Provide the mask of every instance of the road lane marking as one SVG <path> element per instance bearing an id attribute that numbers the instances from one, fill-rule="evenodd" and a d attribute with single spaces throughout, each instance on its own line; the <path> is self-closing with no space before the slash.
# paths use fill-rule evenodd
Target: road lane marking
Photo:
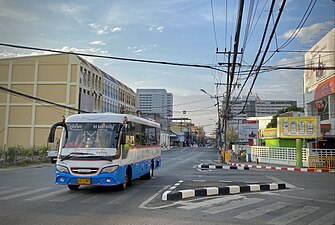
<path id="1" fill-rule="evenodd" d="M 183 183 L 183 180 L 179 180 L 177 183 L 172 186 L 169 186 L 169 189 L 163 193 L 162 198 L 162 200 L 166 201 L 167 199 L 167 195 Z"/>
<path id="2" fill-rule="evenodd" d="M 272 176 L 267 176 L 268 178 L 272 180 L 276 183 L 285 183 L 287 188 L 292 189 L 296 189 L 299 188 L 294 185 L 280 179 L 276 177 Z"/>
<path id="3" fill-rule="evenodd" d="M 11 188 L 11 189 L 0 191 L 0 195 L 8 194 L 13 192 L 20 191 L 30 188 L 32 188 L 27 186 L 23 186 L 21 187 Z"/>
<path id="4" fill-rule="evenodd" d="M 313 201 L 317 202 L 326 203 L 334 204 L 334 201 L 322 200 L 310 198 L 300 197 L 296 196 L 286 195 L 281 193 L 277 193 L 274 191 L 270 191 L 272 192 L 261 192 L 257 194 L 266 195 L 272 195 L 282 197 L 296 199 L 300 200 Z"/>
<path id="5" fill-rule="evenodd" d="M 207 210 L 203 211 L 202 212 L 210 214 L 215 214 L 238 208 L 248 205 L 258 203 L 262 201 L 264 201 L 264 199 L 254 198 L 243 198 L 245 199 L 234 201 L 235 202 L 230 202 L 225 205 L 220 206 L 216 207 L 213 207 Z"/>
<path id="6" fill-rule="evenodd" d="M 191 202 L 180 202 L 178 203 L 184 206 L 177 207 L 179 208 L 189 210 L 200 208 L 207 208 L 219 203 L 223 204 L 229 202 L 229 201 L 238 200 L 240 200 L 246 198 L 242 196 L 227 196 L 223 197 L 217 198 L 201 201 L 203 202 L 195 202 L 197 203 Z"/>
<path id="7" fill-rule="evenodd" d="M 79 193 L 74 192 L 76 191 L 67 191 L 67 194 L 58 198 L 50 200 L 52 202 L 65 202 L 69 200 L 71 200 L 80 196 L 83 196 Z"/>
<path id="8" fill-rule="evenodd" d="M 45 198 L 46 198 L 62 193 L 68 192 L 68 190 L 66 189 L 62 189 L 54 191 L 48 193 L 42 194 L 38 196 L 26 199 L 23 200 L 27 201 L 36 201 L 41 200 Z"/>
<path id="9" fill-rule="evenodd" d="M 0 186 L 0 190 L 10 188 L 9 186 Z"/>
<path id="10" fill-rule="evenodd" d="M 138 190 L 134 189 L 132 191 L 128 190 L 127 192 L 123 192 L 121 196 L 119 196 L 107 203 L 108 204 L 120 204 L 124 202 L 135 194 L 138 193 Z"/>
<path id="11" fill-rule="evenodd" d="M 49 190 L 55 188 L 53 187 L 43 187 L 45 188 L 41 188 L 29 191 L 23 192 L 16 194 L 11 195 L 4 197 L 0 198 L 0 200 L 7 200 L 12 199 L 14 198 L 23 196 L 36 193 L 43 191 Z"/>
<path id="12" fill-rule="evenodd" d="M 291 203 L 278 202 L 273 204 L 261 207 L 248 211 L 242 213 L 237 216 L 233 217 L 236 218 L 246 220 L 248 220 L 256 217 L 261 216 L 274 211 L 285 207 L 289 205 L 291 205 Z"/>
<path id="13" fill-rule="evenodd" d="M 335 211 L 333 211 L 319 218 L 311 223 L 307 224 L 310 225 L 320 225 L 331 224 L 335 224 Z"/>
<path id="14" fill-rule="evenodd" d="M 303 217 L 307 216 L 312 213 L 319 209 L 321 207 L 305 206 L 304 207 L 290 212 L 276 218 L 272 220 L 267 222 L 267 224 L 285 225 L 297 220 Z"/>
<path id="15" fill-rule="evenodd" d="M 164 191 L 171 187 L 169 184 L 168 186 L 166 186 L 162 189 L 160 190 L 156 193 L 146 200 L 140 205 L 139 204 L 139 208 L 148 209 L 159 209 L 169 207 L 176 204 L 177 203 L 174 203 L 167 205 L 155 207 L 147 207 L 146 205 L 149 203 L 155 198 L 159 195 Z"/>

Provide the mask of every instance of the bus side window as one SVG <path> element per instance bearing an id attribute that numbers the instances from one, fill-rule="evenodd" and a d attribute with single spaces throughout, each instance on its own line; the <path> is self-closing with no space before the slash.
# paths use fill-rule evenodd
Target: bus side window
<path id="1" fill-rule="evenodd" d="M 132 146 L 135 145 L 135 126 L 134 128 L 133 123 L 129 122 L 126 135 L 126 143 L 127 143 Z"/>
<path id="2" fill-rule="evenodd" d="M 126 141 L 124 145 L 123 144 L 122 155 L 122 159 L 126 159 L 128 155 L 129 148 L 135 145 L 135 138 L 134 134 L 135 132 L 135 128 L 131 122 L 129 122 L 127 123 L 126 134 Z"/>
<path id="3" fill-rule="evenodd" d="M 146 137 L 145 134 L 145 127 L 144 125 L 135 123 L 135 145 L 146 145 L 147 143 Z"/>

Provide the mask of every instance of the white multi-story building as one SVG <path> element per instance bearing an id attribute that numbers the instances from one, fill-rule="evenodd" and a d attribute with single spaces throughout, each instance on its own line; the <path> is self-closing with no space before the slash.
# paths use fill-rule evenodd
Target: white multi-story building
<path id="1" fill-rule="evenodd" d="M 164 118 L 172 117 L 173 107 L 173 94 L 171 93 L 166 93 L 168 92 L 164 89 L 137 89 L 136 94 L 137 98 L 136 102 L 136 106 L 137 110 L 141 112 L 143 114 L 157 114 Z"/>
<path id="2" fill-rule="evenodd" d="M 243 108 L 246 102 L 246 97 L 244 96 L 238 99 L 233 99 L 231 102 L 231 110 L 230 114 L 232 115 L 232 120 L 228 123 L 236 128 L 238 126 L 238 122 L 245 119 L 249 117 L 265 117 L 272 116 L 276 115 L 279 110 L 294 106 L 297 106 L 297 102 L 288 100 L 265 100 L 261 99 L 257 96 L 249 96 L 246 106 L 243 111 Z"/>

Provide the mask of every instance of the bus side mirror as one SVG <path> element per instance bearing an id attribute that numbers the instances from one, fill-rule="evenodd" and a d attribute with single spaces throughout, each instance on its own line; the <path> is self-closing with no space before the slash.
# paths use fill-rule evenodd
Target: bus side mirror
<path id="1" fill-rule="evenodd" d="M 66 132 L 65 134 L 65 138 L 68 138 L 68 132 L 67 128 L 66 123 L 62 121 L 63 122 L 59 122 L 53 125 L 52 126 L 50 129 L 49 135 L 48 137 L 48 141 L 49 143 L 53 143 L 54 141 L 56 128 L 59 126 L 64 127 Z"/>
<path id="2" fill-rule="evenodd" d="M 125 127 L 123 127 L 122 132 L 120 143 L 122 145 L 126 144 L 126 131 Z"/>

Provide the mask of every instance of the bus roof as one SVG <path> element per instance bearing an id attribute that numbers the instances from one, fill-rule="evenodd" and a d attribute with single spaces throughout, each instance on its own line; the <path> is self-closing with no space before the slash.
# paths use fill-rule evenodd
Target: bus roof
<path id="1" fill-rule="evenodd" d="M 125 117 L 127 117 L 127 121 L 134 122 L 154 127 L 160 128 L 160 124 L 151 120 L 138 117 L 133 115 L 127 114 L 104 113 L 85 113 L 83 114 L 77 114 L 71 115 L 66 118 L 66 122 L 80 122 L 78 123 L 85 122 L 93 122 L 100 123 L 104 122 L 107 123 L 123 123 Z"/>

